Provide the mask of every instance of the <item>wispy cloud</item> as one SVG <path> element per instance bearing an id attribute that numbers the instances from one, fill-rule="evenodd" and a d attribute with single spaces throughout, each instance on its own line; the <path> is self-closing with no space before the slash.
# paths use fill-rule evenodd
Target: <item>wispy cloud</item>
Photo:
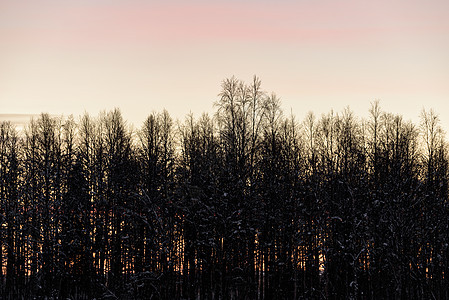
<path id="1" fill-rule="evenodd" d="M 36 114 L 0 114 L 0 122 L 9 122 L 14 125 L 16 129 L 20 130 L 24 128 L 29 123 L 31 119 L 36 118 L 40 115 Z"/>

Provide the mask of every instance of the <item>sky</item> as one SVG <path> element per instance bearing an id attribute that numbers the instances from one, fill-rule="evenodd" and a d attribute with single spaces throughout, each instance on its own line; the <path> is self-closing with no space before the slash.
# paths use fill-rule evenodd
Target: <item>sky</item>
<path id="1" fill-rule="evenodd" d="M 358 116 L 367 117 L 371 101 L 379 99 L 382 108 L 419 123 L 420 110 L 433 108 L 439 114 L 445 129 L 449 131 L 449 0 L 379 0 L 375 1 L 355 0 L 239 0 L 181 1 L 103 0 L 0 0 L 0 114 L 37 114 L 47 112 L 53 115 L 82 115 L 85 111 L 95 116 L 101 111 L 119 107 L 127 120 L 138 128 L 149 113 L 166 108 L 174 118 L 183 119 L 190 111 L 197 117 L 203 112 L 213 113 L 222 80 L 234 76 L 249 83 L 255 74 L 261 79 L 263 89 L 278 94 L 285 112 L 294 114 L 301 121 L 310 110 L 319 115 L 333 110 L 338 112 L 349 106 Z"/>

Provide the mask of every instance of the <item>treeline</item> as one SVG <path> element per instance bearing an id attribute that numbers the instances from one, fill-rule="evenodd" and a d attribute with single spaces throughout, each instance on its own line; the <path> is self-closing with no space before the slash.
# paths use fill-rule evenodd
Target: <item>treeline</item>
<path id="1" fill-rule="evenodd" d="M 348 299 L 449 299 L 448 148 L 436 113 L 423 111 L 421 123 L 417 125 L 380 109 L 378 102 L 373 102 L 368 120 L 358 119 L 348 108 L 338 114 L 331 112 L 318 118 L 311 113 L 300 124 L 291 116 L 284 116 L 277 95 L 264 93 L 256 76 L 249 85 L 232 77 L 223 81 L 214 116 L 188 117 L 182 122 L 175 123 L 166 111 L 149 115 L 139 130 L 131 130 L 117 109 L 92 118 L 87 113 L 78 120 L 57 118 L 44 114 L 33 120 L 19 133 L 8 121 L 0 124 L 0 294 L 2 299 L 43 298 L 68 299 L 309 299 L 313 298 Z"/>

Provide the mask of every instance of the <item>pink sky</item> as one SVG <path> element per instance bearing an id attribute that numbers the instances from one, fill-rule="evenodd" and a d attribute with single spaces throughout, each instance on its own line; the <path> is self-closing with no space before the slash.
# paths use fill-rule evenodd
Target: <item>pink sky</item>
<path id="1" fill-rule="evenodd" d="M 138 126 L 148 113 L 165 107 L 176 117 L 183 118 L 190 110 L 197 115 L 204 111 L 212 111 L 212 104 L 219 92 L 221 79 L 234 75 L 248 82 L 255 73 L 262 79 L 263 87 L 278 94 L 286 111 L 292 110 L 300 119 L 309 109 L 319 114 L 334 109 L 338 111 L 348 105 L 359 115 L 365 116 L 371 100 L 379 99 L 386 110 L 403 114 L 407 118 L 416 119 L 422 107 L 436 108 L 448 129 L 449 69 L 449 2 L 432 0 L 366 1 L 309 1 L 253 1 L 186 1 L 91 0 L 72 1 L 42 0 L 0 0 L 0 113 L 37 113 L 44 111 L 54 114 L 79 114 L 86 110 L 92 113 L 118 106 L 127 118 Z"/>

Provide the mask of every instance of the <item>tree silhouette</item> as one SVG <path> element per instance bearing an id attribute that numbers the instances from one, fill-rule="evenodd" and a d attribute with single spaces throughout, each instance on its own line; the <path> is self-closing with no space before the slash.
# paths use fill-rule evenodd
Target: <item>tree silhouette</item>
<path id="1" fill-rule="evenodd" d="M 42 114 L 19 132 L 8 122 L 0 123 L 0 297 L 4 299 L 315 299 L 323 298 L 341 299 L 448 299 L 449 246 L 448 195 L 449 165 L 448 148 L 438 115 L 433 111 L 422 111 L 419 125 L 382 110 L 378 100 L 372 103 L 367 120 L 357 118 L 349 108 L 319 116 L 309 113 L 302 123 L 284 114 L 278 96 L 262 90 L 261 81 L 255 76 L 249 84 L 232 77 L 223 81 L 213 115 L 187 116 L 183 122 L 175 122 L 167 111 L 151 113 L 138 130 L 132 131 L 117 108 L 93 118 L 86 113 L 78 119 L 57 117 Z"/>

